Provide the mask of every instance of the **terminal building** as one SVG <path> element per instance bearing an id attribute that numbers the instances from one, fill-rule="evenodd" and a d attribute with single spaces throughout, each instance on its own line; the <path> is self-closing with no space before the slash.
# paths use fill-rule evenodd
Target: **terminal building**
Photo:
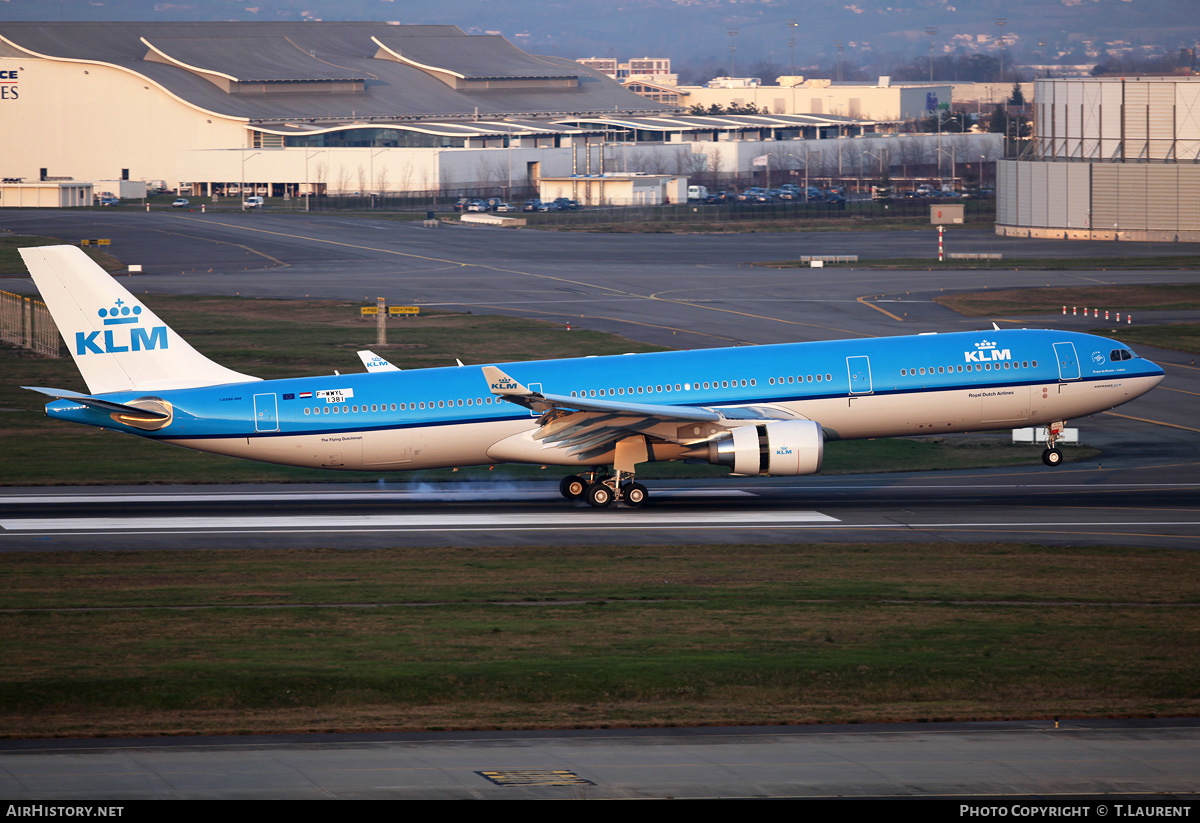
<path id="1" fill-rule="evenodd" d="M 1010 236 L 1084 239 L 1200 242 L 1200 77 L 1192 76 L 1048 79 L 1035 81 L 1034 136 L 1022 158 L 998 163 L 996 232 Z"/>
<path id="2" fill-rule="evenodd" d="M 498 36 L 472 36 L 453 26 L 404 26 L 373 22 L 293 23 L 80 23 L 0 22 L 0 176 L 11 183 L 155 180 L 180 193 L 221 197 L 251 193 L 272 196 L 448 191 L 475 188 L 535 190 L 540 178 L 604 172 L 686 174 L 698 170 L 748 174 L 767 146 L 862 136 L 875 130 L 874 122 L 841 114 L 822 113 L 692 117 L 681 107 L 639 96 L 603 74 L 570 59 L 530 55 Z"/>

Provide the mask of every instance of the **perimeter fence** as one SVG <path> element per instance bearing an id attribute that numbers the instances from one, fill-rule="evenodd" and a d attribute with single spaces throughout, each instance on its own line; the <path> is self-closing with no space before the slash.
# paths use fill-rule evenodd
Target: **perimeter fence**
<path id="1" fill-rule="evenodd" d="M 0 291 L 0 340 L 45 356 L 56 358 L 63 357 L 63 347 L 60 334 L 45 304 L 40 301 L 5 291 Z"/>

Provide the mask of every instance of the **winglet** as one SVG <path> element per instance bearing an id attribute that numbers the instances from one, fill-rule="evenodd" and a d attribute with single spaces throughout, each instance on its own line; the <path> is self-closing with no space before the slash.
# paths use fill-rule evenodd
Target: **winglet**
<path id="1" fill-rule="evenodd" d="M 492 394 L 500 396 L 527 396 L 533 394 L 530 390 L 497 367 L 493 366 L 482 366 L 484 376 L 487 381 Z"/>

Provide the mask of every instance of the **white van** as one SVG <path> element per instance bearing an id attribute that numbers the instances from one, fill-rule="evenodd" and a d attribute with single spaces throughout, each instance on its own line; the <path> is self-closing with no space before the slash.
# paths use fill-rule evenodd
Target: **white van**
<path id="1" fill-rule="evenodd" d="M 708 191 L 706 186 L 696 185 L 692 185 L 688 187 L 688 201 L 704 200 L 708 195 Z"/>
<path id="2" fill-rule="evenodd" d="M 258 208 L 264 206 L 264 198 L 261 196 L 248 196 L 243 201 L 243 208 Z"/>

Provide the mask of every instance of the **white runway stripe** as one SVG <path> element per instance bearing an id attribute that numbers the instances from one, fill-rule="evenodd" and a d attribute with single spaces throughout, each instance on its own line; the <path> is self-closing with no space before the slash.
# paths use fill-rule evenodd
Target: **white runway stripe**
<path id="1" fill-rule="evenodd" d="M 814 511 L 757 512 L 749 516 L 741 512 L 704 512 L 686 513 L 633 510 L 589 510 L 575 509 L 561 513 L 419 514 L 258 516 L 104 517 L 26 518 L 0 520 L 0 527 L 7 531 L 75 531 L 92 530 L 155 531 L 189 529 L 313 529 L 380 528 L 384 527 L 462 529 L 530 527 L 630 526 L 635 525 L 652 526 L 674 524 L 690 527 L 724 525 L 811 523 L 817 522 L 836 523 L 836 519 Z"/>

